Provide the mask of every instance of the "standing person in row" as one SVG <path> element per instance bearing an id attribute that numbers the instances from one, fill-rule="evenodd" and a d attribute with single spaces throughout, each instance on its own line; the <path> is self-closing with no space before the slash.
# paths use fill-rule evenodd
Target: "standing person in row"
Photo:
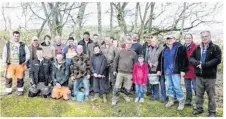
<path id="1" fill-rule="evenodd" d="M 186 73 L 185 74 L 184 79 L 186 92 L 186 96 L 185 105 L 187 106 L 191 106 L 192 104 L 191 105 L 192 99 L 192 88 L 196 96 L 196 83 L 195 76 L 194 67 L 190 62 L 188 68 L 188 69 Z M 192 34 L 185 34 L 184 38 L 185 42 L 184 46 L 186 49 L 186 54 L 187 58 L 189 58 L 192 52 L 193 52 L 197 45 L 193 42 L 193 38 Z"/>
<path id="2" fill-rule="evenodd" d="M 62 43 L 62 40 L 60 36 L 56 36 L 55 38 L 55 42 L 54 46 L 55 50 L 55 54 L 62 53 L 63 52 L 63 48 L 66 46 Z"/>
<path id="3" fill-rule="evenodd" d="M 91 71 L 90 73 L 90 61 L 87 55 L 83 53 L 83 47 L 82 45 L 78 45 L 76 51 L 77 51 L 77 55 L 73 57 L 71 63 L 70 67 L 71 77 L 74 83 L 73 86 L 74 100 L 76 100 L 77 93 L 79 92 L 80 84 L 82 83 L 84 87 L 85 100 L 87 101 L 89 98 L 89 88 L 90 82 L 89 84 L 90 75 Z"/>
<path id="4" fill-rule="evenodd" d="M 51 76 L 53 83 L 54 86 L 52 92 L 52 98 L 57 99 L 61 98 L 62 96 L 64 100 L 66 100 L 70 99 L 71 94 L 71 90 L 70 92 L 68 85 L 69 77 L 69 67 L 67 63 L 65 61 L 63 53 L 59 53 L 61 52 L 57 53 L 56 57 L 56 61 L 52 64 L 52 69 Z"/>
<path id="5" fill-rule="evenodd" d="M 215 88 L 217 73 L 217 66 L 221 63 L 222 53 L 220 47 L 212 42 L 211 39 L 211 35 L 210 31 L 202 31 L 201 34 L 202 41 L 200 45 L 198 45 L 192 53 L 189 60 L 191 64 L 195 67 L 196 81 L 196 106 L 193 111 L 193 114 L 196 115 L 202 113 L 203 113 L 204 93 L 207 92 L 208 98 L 208 116 L 211 117 L 215 117 L 216 115 L 216 109 L 215 92 Z"/>
<path id="6" fill-rule="evenodd" d="M 64 47 L 63 52 L 63 53 L 66 57 L 66 61 L 68 64 L 69 66 L 71 62 L 71 60 L 75 55 L 76 57 L 77 52 L 76 54 L 76 46 L 74 42 L 74 38 L 73 37 L 69 37 L 68 40 L 68 45 Z"/>
<path id="7" fill-rule="evenodd" d="M 38 42 L 38 37 L 37 36 L 33 36 L 31 42 L 30 46 L 28 47 L 30 52 L 30 58 L 28 62 L 27 61 L 27 66 L 29 69 L 29 65 L 31 61 L 37 58 L 37 53 L 36 52 L 37 48 L 40 48 L 40 46 Z"/>
<path id="8" fill-rule="evenodd" d="M 5 45 L 3 49 L 2 57 L 3 65 L 4 66 L 6 75 L 5 74 L 6 82 L 6 88 L 5 95 L 8 95 L 12 93 L 12 81 L 15 76 L 17 80 L 17 93 L 19 96 L 23 95 L 24 88 L 23 90 L 24 81 L 23 78 L 25 73 L 24 73 L 26 68 L 26 64 L 30 57 L 30 53 L 28 47 L 22 42 L 20 42 L 20 34 L 18 31 L 14 31 L 13 33 L 12 40 L 9 40 Z"/>
<path id="9" fill-rule="evenodd" d="M 43 49 L 44 54 L 44 58 L 49 59 L 52 61 L 54 60 L 55 54 L 55 49 L 53 45 L 51 43 L 51 37 L 49 35 L 45 35 L 44 38 L 44 42 L 42 42 L 40 47 Z"/>
<path id="10" fill-rule="evenodd" d="M 144 57 L 143 55 L 139 55 L 138 57 L 138 61 L 135 65 L 134 63 L 133 70 L 132 76 L 133 80 L 133 81 L 135 85 L 135 102 L 144 102 L 144 88 L 147 82 L 148 74 L 148 64 L 144 62 Z"/>
<path id="11" fill-rule="evenodd" d="M 29 90 L 28 97 L 34 97 L 40 94 L 42 96 L 45 98 L 50 94 L 51 80 L 51 61 L 47 59 L 43 58 L 43 52 L 42 48 L 37 48 L 36 53 L 37 58 L 36 58 L 30 62 L 30 68 L 29 72 L 30 86 Z"/>
<path id="12" fill-rule="evenodd" d="M 150 98 L 154 98 L 156 100 L 160 99 L 159 98 L 159 80 L 164 80 L 164 78 L 162 77 L 157 76 L 157 67 L 159 62 L 158 61 L 159 56 L 163 49 L 163 47 L 162 45 L 158 43 L 157 38 L 150 35 L 147 35 L 146 38 L 147 46 L 145 50 L 144 48 L 146 62 L 148 63 L 149 67 L 149 72 L 148 81 L 149 85 L 152 90 L 151 94 L 154 94 L 150 96 L 152 97 Z M 162 99 L 160 100 L 165 101 L 165 93 L 164 86 L 161 86 L 162 98 Z M 162 79 L 159 79 L 160 78 Z"/>
<path id="13" fill-rule="evenodd" d="M 138 55 L 142 54 L 142 46 L 139 42 L 138 44 L 138 34 L 137 33 L 133 33 L 131 37 L 133 43 L 132 44 L 132 48 L 136 53 Z"/>
<path id="14" fill-rule="evenodd" d="M 107 72 L 106 77 L 107 75 L 106 80 L 106 87 L 108 90 L 109 92 L 110 90 L 111 89 L 109 88 L 114 87 L 115 83 L 115 78 L 113 74 L 113 63 L 115 58 L 118 53 L 118 52 L 117 48 L 113 46 L 111 40 L 109 39 L 111 38 L 107 36 L 104 41 L 106 42 L 101 46 L 101 50 L 103 54 L 104 54 L 107 59 L 107 63 L 106 74 Z"/>
<path id="15" fill-rule="evenodd" d="M 106 84 L 106 76 L 107 60 L 103 53 L 100 50 L 100 46 L 96 45 L 95 47 L 94 45 L 94 54 L 91 59 L 91 66 L 90 64 L 92 75 L 93 73 L 93 84 L 94 92 L 95 94 L 93 99 L 91 100 L 93 101 L 97 100 L 99 98 L 99 94 L 103 94 L 103 100 L 105 104 L 107 101 L 106 95 L 107 91 Z"/>
<path id="16" fill-rule="evenodd" d="M 114 75 L 116 75 L 116 71 L 118 71 L 116 79 L 116 82 L 113 91 L 112 105 L 116 105 L 116 104 L 118 100 L 119 93 L 122 85 L 122 83 L 124 83 L 125 93 L 124 98 L 128 103 L 130 100 L 129 95 L 131 87 L 133 82 L 132 81 L 132 74 L 133 66 L 136 62 L 137 58 L 137 56 L 134 50 L 131 49 L 132 45 L 132 43 L 131 39 L 127 39 L 126 42 L 126 48 L 121 50 L 117 56 L 116 57 L 114 61 L 113 69 L 114 73 Z"/>
<path id="17" fill-rule="evenodd" d="M 174 105 L 173 99 L 175 94 L 176 94 L 176 97 L 179 102 L 179 106 L 178 106 L 177 110 L 183 110 L 184 106 L 184 96 L 181 85 L 181 77 L 184 77 L 186 70 L 187 72 L 188 60 L 186 56 L 186 51 L 184 47 L 180 43 L 176 41 L 175 37 L 171 36 L 167 36 L 166 39 L 166 43 L 167 45 L 162 52 L 163 53 L 159 56 L 161 57 L 158 65 L 157 72 L 158 70 L 157 74 L 159 75 L 162 73 L 165 77 L 168 87 L 167 91 L 168 93 L 167 94 L 169 98 L 168 103 L 164 106 L 166 107 L 170 107 L 173 105 Z"/>

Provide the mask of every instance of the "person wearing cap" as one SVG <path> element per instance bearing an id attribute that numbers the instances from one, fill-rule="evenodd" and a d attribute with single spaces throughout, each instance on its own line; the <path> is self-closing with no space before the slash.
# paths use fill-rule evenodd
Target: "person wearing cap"
<path id="1" fill-rule="evenodd" d="M 73 37 L 69 37 L 68 40 L 68 45 L 64 47 L 63 52 L 63 53 L 66 57 L 66 64 L 67 62 L 70 66 L 71 60 L 75 55 L 76 57 L 77 52 L 76 54 L 76 45 L 74 43 L 74 38 Z"/>
<path id="2" fill-rule="evenodd" d="M 73 93 L 74 97 L 73 100 L 76 100 L 76 97 L 79 92 L 80 86 L 80 84 L 83 84 L 84 88 L 84 93 L 86 102 L 89 98 L 89 85 L 90 85 L 89 81 L 91 72 L 90 71 L 90 61 L 87 55 L 83 53 L 83 46 L 81 45 L 77 45 L 77 50 L 76 48 L 77 54 L 77 55 L 72 58 L 70 66 L 71 79 L 73 80 Z"/>
<path id="3" fill-rule="evenodd" d="M 57 61 L 53 62 L 52 67 L 51 76 L 54 88 L 53 86 L 53 88 L 52 92 L 51 97 L 55 99 L 59 99 L 59 98 L 63 97 L 64 100 L 66 100 L 70 99 L 71 94 L 71 90 L 70 92 L 68 84 L 69 78 L 69 67 L 67 63 L 65 62 L 64 58 L 64 54 L 60 52 L 56 54 L 56 60 Z"/>
<path id="4" fill-rule="evenodd" d="M 44 54 L 43 57 L 47 59 L 50 59 L 52 62 L 54 60 L 55 54 L 55 48 L 54 47 L 51 43 L 51 37 L 49 35 L 45 35 L 44 38 L 44 42 L 42 42 L 40 46 L 43 50 Z"/>
<path id="5" fill-rule="evenodd" d="M 78 45 L 82 45 L 83 47 L 83 53 L 85 54 L 90 58 L 92 54 L 93 56 L 93 51 L 94 41 L 90 39 L 90 33 L 86 31 L 85 33 L 84 31 L 83 38 L 83 39 L 78 42 Z"/>
<path id="6" fill-rule="evenodd" d="M 190 62 L 188 68 L 188 69 L 186 73 L 185 72 L 184 81 L 186 91 L 186 95 L 185 106 L 192 106 L 191 101 L 192 103 L 192 88 L 196 96 L 196 85 L 195 74 L 194 67 Z M 193 41 L 193 35 L 189 33 L 185 34 L 184 37 L 185 42 L 184 46 L 186 49 L 186 54 L 187 58 L 189 58 L 191 54 L 197 46 Z"/>
<path id="7" fill-rule="evenodd" d="M 95 94 L 93 99 L 91 100 L 93 101 L 97 100 L 99 98 L 99 94 L 103 95 L 103 102 L 105 103 L 107 102 L 106 93 L 107 95 L 106 80 L 108 80 L 106 76 L 107 60 L 103 53 L 101 52 L 100 47 L 99 45 L 95 45 L 94 48 L 94 54 L 91 58 L 90 68 L 93 76 L 93 86 L 94 92 Z"/>
<path id="8" fill-rule="evenodd" d="M 116 56 L 113 63 L 113 73 L 116 77 L 116 80 L 115 85 L 113 90 L 112 105 L 116 105 L 116 104 L 118 100 L 119 94 L 122 84 L 123 83 L 124 83 L 123 85 L 125 89 L 125 95 L 123 95 L 123 96 L 126 101 L 126 102 L 130 102 L 129 94 L 132 86 L 132 76 L 133 66 L 136 62 L 137 61 L 137 57 L 136 52 L 130 47 L 132 47 L 132 43 L 131 39 L 127 39 L 126 42 L 126 48 L 121 50 Z"/>
<path id="9" fill-rule="evenodd" d="M 17 79 L 17 95 L 19 96 L 23 95 L 24 89 L 23 87 L 24 83 L 23 76 L 24 78 L 26 68 L 26 64 L 27 62 L 30 58 L 30 53 L 28 48 L 27 45 L 24 44 L 26 43 L 20 42 L 20 32 L 16 31 L 13 32 L 12 40 L 9 40 L 4 46 L 2 56 L 2 62 L 5 72 L 5 76 L 6 80 L 5 85 L 6 86 L 5 95 L 13 94 L 12 93 L 12 82 L 14 78 Z"/>
<path id="10" fill-rule="evenodd" d="M 163 49 L 163 47 L 160 43 L 159 45 L 157 38 L 155 36 L 147 35 L 146 38 L 146 43 L 147 43 L 143 50 L 143 53 L 145 57 L 145 62 L 147 62 L 149 67 L 148 83 L 147 86 L 148 88 L 150 85 L 151 91 L 150 89 L 152 95 L 151 96 L 154 100 L 158 100 L 159 98 L 159 81 L 160 79 L 158 78 L 164 78 L 162 77 L 157 76 L 157 73 L 158 59 Z M 164 87 L 166 87 L 164 86 L 162 87 L 161 88 L 161 93 L 162 91 L 161 100 L 163 102 L 165 102 L 166 99 Z"/>
<path id="11" fill-rule="evenodd" d="M 115 58 L 118 53 L 118 49 L 117 48 L 113 46 L 112 41 L 111 41 L 109 36 L 106 36 L 104 40 L 105 41 L 105 45 L 104 43 L 101 47 L 102 54 L 103 53 L 107 59 L 107 69 L 106 67 L 107 72 L 105 73 L 107 73 L 106 82 L 106 87 L 108 90 L 109 91 L 111 87 L 114 87 L 115 82 L 115 78 L 113 74 L 113 62 Z"/>
<path id="12" fill-rule="evenodd" d="M 30 52 L 30 58 L 28 62 L 27 61 L 27 66 L 29 69 L 29 63 L 33 60 L 37 58 L 37 53 L 36 52 L 37 48 L 40 48 L 40 46 L 38 42 L 38 37 L 37 36 L 33 36 L 31 42 L 30 46 L 28 47 Z"/>
<path id="13" fill-rule="evenodd" d="M 193 110 L 193 114 L 195 115 L 200 114 L 204 112 L 203 107 L 204 99 L 204 95 L 206 91 L 208 98 L 208 116 L 211 117 L 215 117 L 216 115 L 216 104 L 215 89 L 217 73 L 217 67 L 221 62 L 222 58 L 222 54 L 221 50 L 219 46 L 213 43 L 211 39 L 211 32 L 209 31 L 203 31 L 200 33 L 202 41 L 194 50 L 191 55 L 189 59 L 189 62 L 195 67 L 196 81 L 196 101 L 195 106 Z"/>
<path id="14" fill-rule="evenodd" d="M 64 52 L 63 51 L 64 46 L 65 48 L 65 44 L 62 43 L 62 38 L 60 36 L 56 36 L 55 39 L 55 44 L 53 45 L 55 49 L 55 54 L 62 52 L 60 53 Z"/>
<path id="15" fill-rule="evenodd" d="M 30 68 L 29 72 L 30 86 L 28 94 L 28 97 L 34 97 L 40 94 L 42 96 L 45 98 L 49 95 L 51 91 L 50 92 L 51 80 L 51 61 L 47 59 L 43 58 L 43 49 L 41 48 L 37 48 L 36 53 L 36 58 L 30 62 Z"/>
<path id="16" fill-rule="evenodd" d="M 135 65 L 134 63 L 133 69 L 132 78 L 135 85 L 135 102 L 144 102 L 144 88 L 147 82 L 148 74 L 148 64 L 144 62 L 144 57 L 142 54 L 138 56 L 138 61 Z"/>
<path id="17" fill-rule="evenodd" d="M 184 96 L 183 91 L 181 85 L 181 77 L 183 77 L 184 76 L 188 66 L 188 60 L 186 56 L 186 50 L 183 46 L 183 45 L 176 41 L 175 37 L 171 36 L 167 36 L 166 39 L 166 44 L 167 46 L 165 47 L 160 55 L 159 62 L 157 69 L 157 75 L 164 75 L 165 78 L 167 83 L 167 94 L 169 98 L 167 104 L 166 103 L 165 107 L 170 107 L 175 104 L 174 103 L 173 99 L 175 94 L 178 101 L 179 101 L 179 105 L 177 109 L 178 110 L 183 110 L 184 108 Z"/>

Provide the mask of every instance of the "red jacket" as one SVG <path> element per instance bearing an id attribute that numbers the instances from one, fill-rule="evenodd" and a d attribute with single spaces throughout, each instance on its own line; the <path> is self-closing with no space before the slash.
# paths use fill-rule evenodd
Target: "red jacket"
<path id="1" fill-rule="evenodd" d="M 193 65 L 189 63 L 188 70 L 185 74 L 184 78 L 195 78 L 194 66 Z M 191 54 L 196 47 L 197 45 L 194 43 L 192 43 L 186 51 L 186 54 L 188 58 L 189 58 Z"/>
<path id="2" fill-rule="evenodd" d="M 147 80 L 148 76 L 148 64 L 147 63 L 143 63 L 143 65 L 139 65 L 141 64 L 138 62 L 136 63 L 135 63 L 133 68 L 133 72 L 132 77 L 133 75 L 133 81 L 135 84 L 139 84 L 146 85 Z"/>

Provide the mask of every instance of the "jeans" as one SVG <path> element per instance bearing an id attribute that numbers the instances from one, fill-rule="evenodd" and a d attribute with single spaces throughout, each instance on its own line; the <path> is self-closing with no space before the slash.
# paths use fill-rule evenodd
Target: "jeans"
<path id="1" fill-rule="evenodd" d="M 154 99 L 158 99 L 159 97 L 159 84 L 151 84 L 151 85 L 153 92 L 153 97 Z"/>
<path id="2" fill-rule="evenodd" d="M 160 78 L 160 88 L 161 92 L 160 99 L 163 101 L 167 100 L 166 99 L 166 89 L 165 82 L 165 78 L 166 77 L 162 76 Z"/>
<path id="3" fill-rule="evenodd" d="M 144 85 L 136 84 L 135 85 L 135 97 L 138 98 L 144 98 Z"/>
<path id="4" fill-rule="evenodd" d="M 192 78 L 194 79 L 186 79 L 184 80 L 185 84 L 186 92 L 186 101 L 191 102 L 192 100 L 192 88 L 194 91 L 196 95 L 196 79 Z"/>
<path id="5" fill-rule="evenodd" d="M 184 100 L 184 96 L 181 85 L 181 78 L 179 74 L 173 74 L 167 75 L 166 73 L 165 77 L 167 84 L 168 89 L 167 90 L 167 95 L 172 98 L 174 98 L 175 93 L 176 95 L 176 97 L 178 101 L 180 101 Z"/>
<path id="6" fill-rule="evenodd" d="M 74 83 L 73 88 L 73 92 L 75 97 L 79 91 L 79 89 L 82 82 L 84 87 L 84 92 L 85 96 L 88 96 L 89 94 L 89 79 L 88 79 L 84 77 L 85 78 L 75 79 L 73 83 Z"/>

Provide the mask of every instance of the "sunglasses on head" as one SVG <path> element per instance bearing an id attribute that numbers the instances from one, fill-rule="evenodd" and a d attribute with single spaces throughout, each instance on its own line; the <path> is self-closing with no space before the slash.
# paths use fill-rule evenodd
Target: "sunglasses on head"
<path id="1" fill-rule="evenodd" d="M 172 37 L 167 37 L 166 40 L 174 39 Z"/>
<path id="2" fill-rule="evenodd" d="M 39 41 L 36 39 L 34 40 L 32 41 Z"/>

